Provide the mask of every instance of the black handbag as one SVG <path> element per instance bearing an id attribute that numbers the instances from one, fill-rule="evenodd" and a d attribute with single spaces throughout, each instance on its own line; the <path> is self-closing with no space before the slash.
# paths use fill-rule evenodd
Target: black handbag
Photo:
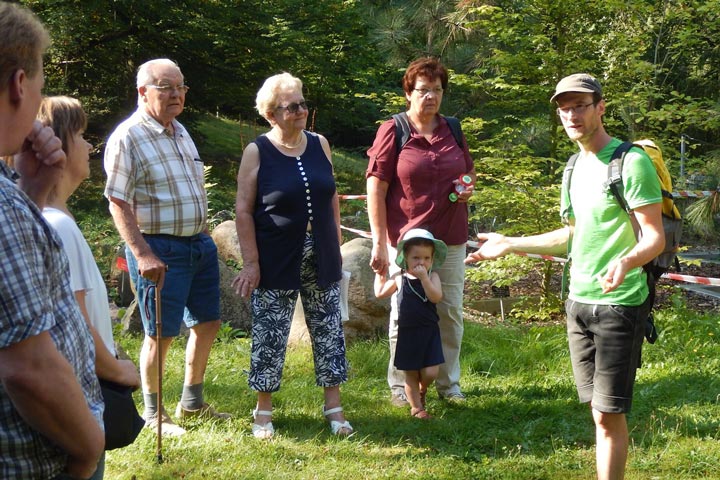
<path id="1" fill-rule="evenodd" d="M 105 432 L 105 450 L 111 450 L 127 446 L 133 442 L 139 434 L 145 423 L 144 419 L 139 415 L 132 396 L 133 388 L 110 381 L 99 379 L 101 389 L 105 405 L 103 417 Z"/>

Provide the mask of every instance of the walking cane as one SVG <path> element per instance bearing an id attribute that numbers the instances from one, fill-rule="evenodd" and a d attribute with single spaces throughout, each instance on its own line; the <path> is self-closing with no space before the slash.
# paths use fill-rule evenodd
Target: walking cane
<path id="1" fill-rule="evenodd" d="M 156 456 L 158 465 L 163 463 L 162 450 L 162 417 L 163 413 L 162 392 L 162 379 L 163 375 L 162 360 L 162 343 L 161 345 L 162 333 L 161 306 L 161 298 L 160 289 L 155 285 L 155 313 L 156 339 L 157 366 L 158 378 L 158 410 L 157 437 Z"/>

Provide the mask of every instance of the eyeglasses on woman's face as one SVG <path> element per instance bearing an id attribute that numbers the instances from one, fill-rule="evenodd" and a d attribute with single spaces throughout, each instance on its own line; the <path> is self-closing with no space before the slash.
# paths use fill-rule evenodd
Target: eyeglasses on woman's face
<path id="1" fill-rule="evenodd" d="M 573 113 L 580 116 L 584 114 L 591 105 L 595 106 L 596 102 L 591 102 L 586 104 L 579 104 L 572 106 L 568 106 L 558 107 L 556 111 L 559 116 L 565 117 L 569 117 Z"/>
<path id="2" fill-rule="evenodd" d="M 417 92 L 421 97 L 425 97 L 431 93 L 432 93 L 438 96 L 443 94 L 444 90 L 442 87 L 437 87 L 433 88 L 414 88 L 413 90 Z"/>
<path id="3" fill-rule="evenodd" d="M 307 102 L 303 100 L 303 101 L 296 103 L 291 103 L 285 106 L 280 106 L 276 107 L 276 110 L 284 109 L 288 111 L 289 113 L 293 114 L 297 114 L 301 108 L 306 111 L 308 110 Z"/>

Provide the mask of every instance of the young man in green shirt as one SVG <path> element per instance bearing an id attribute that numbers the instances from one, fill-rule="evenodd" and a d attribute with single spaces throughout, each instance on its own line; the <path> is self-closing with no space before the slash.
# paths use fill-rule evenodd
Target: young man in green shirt
<path id="1" fill-rule="evenodd" d="M 646 276 L 642 267 L 660 253 L 665 245 L 661 216 L 661 194 L 656 172 L 649 157 L 639 148 L 633 148 L 625 158 L 622 172 L 624 196 L 633 213 L 628 216 L 604 184 L 607 178 L 607 167 L 615 148 L 622 142 L 606 133 L 601 119 L 606 110 L 601 87 L 596 79 L 587 74 L 575 74 L 564 78 L 558 83 L 551 101 L 556 103 L 558 115 L 569 138 L 577 143 L 580 151 L 568 190 L 562 192 L 561 206 L 567 220 L 566 227 L 547 233 L 525 237 L 507 237 L 497 234 L 477 234 L 482 246 L 466 258 L 466 263 L 495 258 L 514 252 L 562 255 L 569 251 L 572 258 L 570 289 L 566 306 L 568 339 L 574 375 L 580 401 L 590 404 L 596 428 L 596 460 L 598 480 L 615 480 L 624 478 L 629 439 L 626 416 L 630 409 L 636 370 L 639 364 L 646 320 L 650 309 Z M 637 224 L 642 234 L 637 241 L 632 224 Z"/>

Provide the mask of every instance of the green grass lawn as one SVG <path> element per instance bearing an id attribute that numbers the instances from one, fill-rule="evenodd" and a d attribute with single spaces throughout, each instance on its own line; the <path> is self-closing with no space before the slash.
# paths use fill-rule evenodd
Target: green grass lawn
<path id="1" fill-rule="evenodd" d="M 462 383 L 469 400 L 463 406 L 449 405 L 430 393 L 428 409 L 436 417 L 427 423 L 410 417 L 408 410 L 390 406 L 386 384 L 387 344 L 384 340 L 362 341 L 349 344 L 350 379 L 343 387 L 343 405 L 357 432 L 347 440 L 333 437 L 321 415 L 322 391 L 315 387 L 310 347 L 290 348 L 281 389 L 275 396 L 275 439 L 260 442 L 250 435 L 251 411 L 255 405 L 255 394 L 247 387 L 245 370 L 249 367 L 249 343 L 248 339 L 219 340 L 214 347 L 207 375 L 206 397 L 214 404 L 236 416 L 227 423 L 191 423 L 187 436 L 163 440 L 164 464 L 157 465 L 155 434 L 145 430 L 133 446 L 108 453 L 106 479 L 233 479 L 237 478 L 340 479 L 424 478 L 429 479 L 594 479 L 594 430 L 588 407 L 576 402 L 563 326 L 483 325 L 467 322 L 462 355 Z M 629 417 L 631 440 L 627 479 L 667 480 L 720 478 L 720 347 L 717 342 L 720 328 L 716 315 L 696 315 L 679 306 L 659 313 L 658 323 L 663 328 L 659 342 L 644 348 L 644 366 L 639 373 L 633 411 Z M 173 410 L 181 392 L 182 338 L 170 352 L 164 397 Z M 135 357 L 140 346 L 137 338 L 121 337 L 121 342 Z"/>

